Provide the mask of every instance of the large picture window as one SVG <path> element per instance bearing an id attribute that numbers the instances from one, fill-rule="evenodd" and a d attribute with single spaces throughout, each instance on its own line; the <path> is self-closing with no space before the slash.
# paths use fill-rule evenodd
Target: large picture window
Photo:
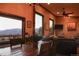
<path id="1" fill-rule="evenodd" d="M 54 30 L 54 22 L 51 18 L 49 21 L 49 34 L 53 34 Z"/>
<path id="2" fill-rule="evenodd" d="M 35 15 L 35 35 L 43 36 L 42 35 L 42 25 L 43 21 L 42 23 L 43 17 L 43 16 L 37 13 Z"/>
<path id="3" fill-rule="evenodd" d="M 0 16 L 0 35 L 22 35 L 22 23 L 21 19 L 16 19 L 4 17 Z"/>

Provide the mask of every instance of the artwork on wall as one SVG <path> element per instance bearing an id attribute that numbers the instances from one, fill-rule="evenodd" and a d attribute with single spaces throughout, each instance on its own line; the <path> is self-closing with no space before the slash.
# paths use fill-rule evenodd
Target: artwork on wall
<path id="1" fill-rule="evenodd" d="M 32 24 L 32 22 L 31 21 L 27 21 L 27 28 L 31 28 Z"/>
<path id="2" fill-rule="evenodd" d="M 67 25 L 67 30 L 70 31 L 75 31 L 76 29 L 76 23 L 74 22 L 69 22 Z"/>

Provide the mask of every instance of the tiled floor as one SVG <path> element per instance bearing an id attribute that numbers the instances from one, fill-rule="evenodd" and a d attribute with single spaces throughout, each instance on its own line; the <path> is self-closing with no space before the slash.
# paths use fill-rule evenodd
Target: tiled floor
<path id="1" fill-rule="evenodd" d="M 10 47 L 6 47 L 4 48 L 0 48 L 0 56 L 16 56 L 20 55 L 18 56 L 22 55 L 22 49 L 20 47 L 16 48 L 13 48 L 11 51 Z"/>
<path id="2" fill-rule="evenodd" d="M 37 50 L 35 48 L 35 50 L 31 47 L 24 45 L 23 45 L 22 49 L 18 44 L 17 46 L 13 46 L 12 50 L 10 47 L 0 48 L 0 56 L 27 56 L 38 55 L 36 53 L 38 52 L 34 52 Z M 30 49 L 31 48 L 33 49 Z"/>

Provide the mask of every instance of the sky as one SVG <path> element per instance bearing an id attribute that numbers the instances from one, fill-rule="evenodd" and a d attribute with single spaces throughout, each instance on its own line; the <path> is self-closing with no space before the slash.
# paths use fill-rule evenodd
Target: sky
<path id="1" fill-rule="evenodd" d="M 35 28 L 37 28 L 42 27 L 42 17 L 37 14 L 35 14 Z"/>
<path id="2" fill-rule="evenodd" d="M 22 21 L 20 20 L 12 19 L 12 18 L 0 17 L 0 30 L 12 29 L 16 28 L 21 29 L 22 27 Z"/>
<path id="3" fill-rule="evenodd" d="M 0 15 L 0 30 L 12 29 L 16 28 L 21 29 L 22 27 L 22 21 L 20 20 L 18 20 L 10 18 L 2 17 Z M 35 16 L 35 24 L 36 24 L 35 28 L 38 28 L 42 26 L 42 17 L 37 14 Z M 52 26 L 52 22 L 50 20 L 50 28 Z"/>

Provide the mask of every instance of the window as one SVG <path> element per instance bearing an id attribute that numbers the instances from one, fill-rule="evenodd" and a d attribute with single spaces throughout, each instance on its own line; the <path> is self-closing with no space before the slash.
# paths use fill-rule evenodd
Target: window
<path id="1" fill-rule="evenodd" d="M 43 16 L 39 14 L 36 13 L 35 16 L 35 35 L 43 36 L 42 35 L 42 25 L 43 21 L 42 23 L 43 17 Z"/>
<path id="2" fill-rule="evenodd" d="M 54 27 L 54 22 L 51 18 L 49 21 L 49 34 L 52 34 L 54 32 L 53 27 L 54 29 L 53 25 Z"/>
<path id="3" fill-rule="evenodd" d="M 5 17 L 0 16 L 0 35 L 22 35 L 22 21 L 18 19 L 14 19 Z"/>

